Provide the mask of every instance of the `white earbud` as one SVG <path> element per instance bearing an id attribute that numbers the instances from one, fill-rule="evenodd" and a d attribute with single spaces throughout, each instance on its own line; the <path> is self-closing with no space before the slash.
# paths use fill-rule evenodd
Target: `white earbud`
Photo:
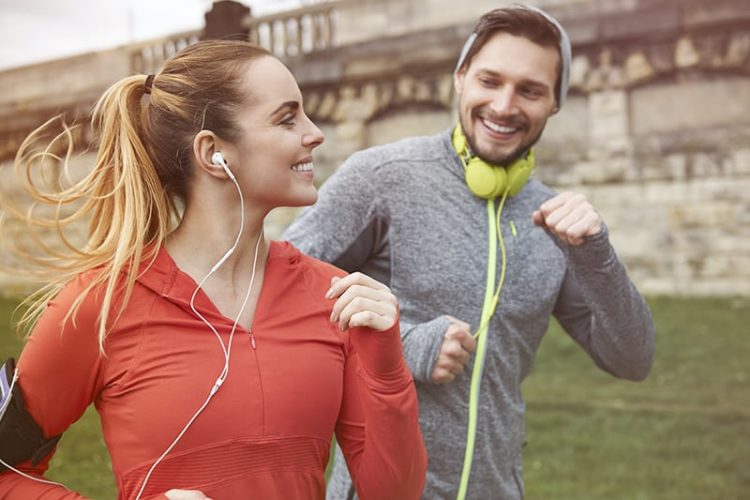
<path id="1" fill-rule="evenodd" d="M 190 299 L 190 307 L 194 315 L 206 325 L 216 337 L 220 345 L 225 362 L 222 370 L 218 375 L 204 402 L 197 410 L 163 453 L 159 456 L 146 473 L 135 499 L 140 499 L 154 470 L 171 451 L 206 407 L 228 377 L 230 365 L 230 358 L 232 346 L 232 341 L 241 317 L 247 305 L 253 286 L 256 274 L 260 245 L 263 240 L 263 231 L 261 226 L 256 243 L 251 277 L 244 300 L 231 329 L 226 345 L 217 330 L 195 307 L 195 300 L 198 293 L 209 278 L 233 253 L 237 247 L 244 232 L 245 225 L 244 200 L 240 186 L 228 166 L 221 152 L 217 151 L 212 154 L 211 163 L 217 166 L 221 166 L 233 182 L 238 191 L 240 214 L 239 212 L 240 226 L 234 243 L 229 249 L 209 271 L 197 285 Z M 250 336 L 252 348 L 256 348 L 254 337 Z"/>
<path id="2" fill-rule="evenodd" d="M 233 180 L 235 180 L 235 177 L 229 168 L 224 158 L 222 153 L 219 151 L 217 151 L 212 154 L 211 160 L 214 165 L 221 166 L 229 177 Z"/>

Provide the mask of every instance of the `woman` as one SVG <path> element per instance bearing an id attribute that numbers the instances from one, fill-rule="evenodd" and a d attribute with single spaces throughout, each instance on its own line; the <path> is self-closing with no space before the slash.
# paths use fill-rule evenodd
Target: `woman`
<path id="1" fill-rule="evenodd" d="M 361 274 L 350 275 L 304 255 L 286 242 L 267 242 L 263 235 L 263 219 L 273 207 L 314 204 L 312 151 L 324 141 L 321 131 L 304 115 L 301 92 L 290 72 L 265 50 L 241 41 L 204 41 L 188 47 L 169 61 L 157 76 L 130 76 L 113 85 L 98 102 L 92 122 L 100 140 L 95 169 L 84 179 L 57 197 L 37 192 L 37 199 L 63 203 L 84 199 L 73 215 L 59 218 L 58 224 L 90 218 L 87 246 L 49 260 L 58 279 L 47 288 L 26 319 L 36 323 L 18 363 L 17 378 L 0 430 L 23 418 L 36 424 L 39 436 L 11 445 L 10 430 L 0 440 L 15 451 L 13 469 L 0 473 L 0 498 L 77 498 L 62 486 L 37 481 L 46 468 L 57 438 L 93 402 L 99 411 L 121 498 L 323 498 L 325 487 L 323 475 L 333 432 L 346 455 L 361 498 L 416 498 L 421 494 L 426 466 L 413 383 L 401 355 L 397 301 L 385 286 Z M 28 164 L 38 132 L 24 142 L 17 161 Z"/>

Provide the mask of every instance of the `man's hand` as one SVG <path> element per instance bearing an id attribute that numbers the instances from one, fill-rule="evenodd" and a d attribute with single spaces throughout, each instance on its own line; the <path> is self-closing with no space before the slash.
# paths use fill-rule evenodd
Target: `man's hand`
<path id="1" fill-rule="evenodd" d="M 586 237 L 596 235 L 602 228 L 602 219 L 582 194 L 570 192 L 564 192 L 543 203 L 539 209 L 532 214 L 533 222 L 556 236 L 564 242 L 572 246 L 577 246 L 583 244 Z"/>
<path id="2" fill-rule="evenodd" d="M 471 333 L 469 324 L 451 317 L 451 323 L 447 328 L 441 348 L 430 379 L 437 384 L 444 384 L 452 382 L 458 374 L 462 373 L 470 358 L 470 354 L 476 350 L 476 342 Z"/>

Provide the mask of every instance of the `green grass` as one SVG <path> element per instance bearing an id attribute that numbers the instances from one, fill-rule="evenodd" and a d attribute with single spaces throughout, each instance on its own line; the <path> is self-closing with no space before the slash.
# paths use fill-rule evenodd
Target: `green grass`
<path id="1" fill-rule="evenodd" d="M 527 499 L 731 499 L 750 498 L 750 344 L 748 336 L 750 321 L 750 299 L 686 299 L 656 298 L 650 300 L 657 330 L 657 345 L 654 369 L 646 381 L 638 383 L 619 380 L 596 370 L 587 356 L 554 324 L 543 342 L 533 372 L 523 386 L 527 404 L 527 447 L 523 450 Z"/>
<path id="2" fill-rule="evenodd" d="M 96 499 L 113 499 L 117 497 L 114 477 L 111 471 L 110 459 L 103 440 L 98 414 L 91 405 L 82 418 L 65 432 L 51 463 L 47 478 L 61 483 L 89 498 Z M 11 324 L 11 315 L 18 302 L 0 298 L 0 364 L 11 356 L 17 356 L 21 349 L 22 343 Z"/>
<path id="3" fill-rule="evenodd" d="M 523 388 L 527 403 L 527 445 L 523 451 L 527 500 L 548 499 L 750 499 L 750 342 L 748 335 L 750 320 L 750 299 L 698 299 L 654 298 L 650 301 L 657 327 L 657 355 L 654 370 L 646 382 L 635 383 L 619 380 L 598 371 L 585 354 L 554 324 L 542 344 L 535 367 Z M 116 497 L 108 456 L 100 436 L 98 416 L 92 409 L 65 434 L 48 475 L 93 499 L 106 499 Z M 16 354 L 22 345 L 11 331 L 8 318 L 14 303 L 0 300 L 0 357 Z"/>

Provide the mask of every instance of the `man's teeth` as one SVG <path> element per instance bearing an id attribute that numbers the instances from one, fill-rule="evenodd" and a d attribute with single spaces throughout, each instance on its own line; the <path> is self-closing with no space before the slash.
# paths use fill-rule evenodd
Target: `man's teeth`
<path id="1" fill-rule="evenodd" d="M 295 165 L 292 166 L 291 169 L 296 172 L 303 172 L 312 171 L 313 169 L 313 165 L 312 161 L 307 163 L 303 163 Z"/>
<path id="2" fill-rule="evenodd" d="M 490 121 L 486 120 L 481 121 L 490 129 L 499 133 L 507 134 L 514 133 L 518 129 L 514 127 L 502 126 Z"/>

